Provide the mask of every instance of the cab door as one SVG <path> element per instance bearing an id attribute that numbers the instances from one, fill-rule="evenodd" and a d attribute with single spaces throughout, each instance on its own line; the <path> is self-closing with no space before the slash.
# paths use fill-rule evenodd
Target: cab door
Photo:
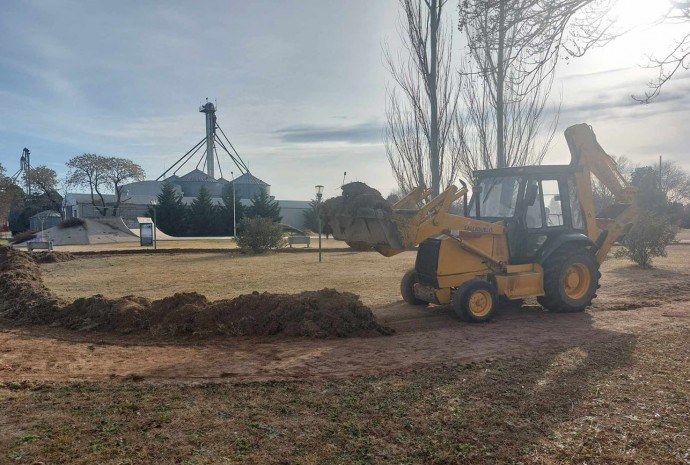
<path id="1" fill-rule="evenodd" d="M 524 195 L 519 215 L 520 231 L 519 238 L 515 245 L 515 257 L 511 260 L 515 263 L 530 263 L 538 252 L 544 245 L 550 237 L 561 234 L 566 230 L 570 230 L 568 208 L 564 208 L 564 204 L 567 199 L 567 186 L 564 179 L 558 177 L 550 178 L 531 178 L 527 179 L 524 191 Z"/>

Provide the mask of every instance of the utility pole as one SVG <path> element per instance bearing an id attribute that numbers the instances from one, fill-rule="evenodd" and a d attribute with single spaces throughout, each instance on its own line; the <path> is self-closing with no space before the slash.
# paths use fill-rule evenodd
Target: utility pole
<path id="1" fill-rule="evenodd" d="M 317 207 L 318 225 L 318 232 L 319 254 L 319 262 L 323 261 L 322 260 L 322 248 L 321 217 L 320 213 L 321 209 L 321 201 L 323 193 L 324 186 L 322 185 L 315 186 L 316 191 L 317 201 L 318 209 Z"/>
<path id="2" fill-rule="evenodd" d="M 233 196 L 233 237 L 236 237 L 236 213 L 235 184 L 234 172 L 231 171 L 232 184 Z"/>

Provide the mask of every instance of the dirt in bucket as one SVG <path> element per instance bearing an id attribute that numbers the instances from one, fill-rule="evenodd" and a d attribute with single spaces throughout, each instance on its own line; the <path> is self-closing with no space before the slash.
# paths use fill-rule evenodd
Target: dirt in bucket
<path id="1" fill-rule="evenodd" d="M 392 213 L 391 204 L 383 197 L 379 191 L 361 182 L 352 182 L 342 186 L 342 195 L 326 200 L 322 206 L 322 215 L 325 220 L 332 215 L 355 215 L 358 209 L 365 208 L 379 209 L 389 214 Z"/>

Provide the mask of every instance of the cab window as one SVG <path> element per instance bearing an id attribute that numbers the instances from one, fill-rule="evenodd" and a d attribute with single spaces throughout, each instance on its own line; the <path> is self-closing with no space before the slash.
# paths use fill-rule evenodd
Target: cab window
<path id="1" fill-rule="evenodd" d="M 497 218 L 508 218 L 514 216 L 518 195 L 520 185 L 519 178 L 515 176 L 508 176 L 504 177 L 486 179 L 479 182 L 478 186 L 480 191 L 473 196 L 469 213 L 470 216 L 476 216 L 476 202 L 480 198 L 480 213 L 481 217 Z"/>
<path id="2" fill-rule="evenodd" d="M 538 181 L 529 181 L 527 185 L 526 192 L 529 192 L 536 188 L 536 196 L 534 196 L 530 199 L 531 203 L 527 205 L 526 218 L 526 226 L 530 229 L 540 229 L 545 227 L 544 217 L 541 200 L 542 196 L 541 185 Z"/>
<path id="3" fill-rule="evenodd" d="M 556 180 L 542 180 L 541 184 L 547 227 L 563 226 L 564 222 L 561 200 L 561 196 L 559 188 L 559 182 Z"/>

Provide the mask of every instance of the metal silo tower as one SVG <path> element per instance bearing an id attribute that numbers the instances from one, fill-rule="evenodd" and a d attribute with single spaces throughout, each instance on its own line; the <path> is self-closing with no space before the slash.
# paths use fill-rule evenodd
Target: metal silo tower
<path id="1" fill-rule="evenodd" d="M 214 172 L 214 144 L 216 136 L 215 127 L 216 129 L 216 114 L 215 116 L 216 109 L 213 103 L 207 101 L 207 103 L 201 106 L 199 111 L 206 114 L 206 161 L 207 173 L 210 177 L 215 179 Z"/>

